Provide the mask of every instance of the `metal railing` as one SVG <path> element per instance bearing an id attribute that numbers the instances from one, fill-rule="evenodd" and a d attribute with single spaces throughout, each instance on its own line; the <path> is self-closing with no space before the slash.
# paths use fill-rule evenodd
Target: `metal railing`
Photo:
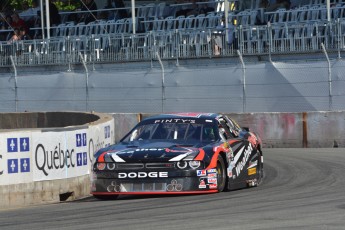
<path id="1" fill-rule="evenodd" d="M 147 33 L 133 34 L 101 34 L 86 36 L 63 36 L 42 40 L 16 41 L 12 43 L 0 42 L 0 67 L 12 67 L 11 56 L 15 66 L 54 65 L 64 65 L 88 63 L 99 63 L 133 61 L 145 61 L 155 59 L 157 51 L 162 60 L 167 59 L 210 58 L 215 57 L 215 44 L 220 45 L 220 56 L 226 57 L 233 56 L 238 56 L 237 49 L 243 56 L 254 55 L 263 55 L 295 53 L 323 52 L 321 45 L 323 43 L 326 50 L 341 52 L 345 50 L 345 20 L 339 20 L 326 23 L 318 22 L 291 24 L 283 23 L 259 26 L 234 27 L 226 31 L 222 29 L 151 31 Z"/>

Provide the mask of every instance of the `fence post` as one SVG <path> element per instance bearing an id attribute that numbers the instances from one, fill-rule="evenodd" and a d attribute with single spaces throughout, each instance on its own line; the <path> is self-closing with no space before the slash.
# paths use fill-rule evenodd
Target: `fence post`
<path id="1" fill-rule="evenodd" d="M 321 46 L 324 53 L 326 57 L 328 64 L 328 75 L 329 91 L 329 111 L 332 111 L 333 110 L 332 103 L 332 84 L 331 69 L 331 65 L 330 60 L 328 56 L 327 52 L 323 43 L 321 43 Z"/>
<path id="2" fill-rule="evenodd" d="M 15 63 L 12 55 L 11 54 L 10 58 L 12 65 L 12 66 L 14 70 L 15 87 L 15 112 L 18 112 L 18 94 L 17 90 L 18 92 L 17 81 L 17 71 Z"/>
<path id="3" fill-rule="evenodd" d="M 164 109 L 165 105 L 164 107 L 165 95 L 165 71 L 164 66 L 161 60 L 159 53 L 156 50 L 156 55 L 159 62 L 161 66 L 162 70 L 162 113 L 164 113 Z"/>
<path id="4" fill-rule="evenodd" d="M 88 111 L 88 106 L 89 96 L 88 87 L 89 73 L 86 63 L 86 61 L 84 59 L 82 54 L 81 53 L 80 51 L 79 54 L 79 55 L 85 69 L 86 79 L 86 111 Z"/>
<path id="5" fill-rule="evenodd" d="M 246 68 L 243 58 L 242 53 L 238 50 L 237 49 L 237 54 L 238 54 L 242 65 L 243 77 L 243 112 L 246 112 Z"/>

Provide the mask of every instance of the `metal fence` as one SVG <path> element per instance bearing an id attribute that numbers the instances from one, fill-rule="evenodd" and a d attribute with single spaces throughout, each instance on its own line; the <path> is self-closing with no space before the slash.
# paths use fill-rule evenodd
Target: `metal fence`
<path id="1" fill-rule="evenodd" d="M 215 48 L 216 44 L 220 46 L 220 55 L 225 57 L 238 56 L 238 51 L 244 56 L 257 55 L 292 54 L 318 52 L 323 52 L 322 43 L 327 51 L 337 52 L 339 57 L 345 49 L 345 20 L 339 20 L 326 23 L 322 22 L 312 22 L 296 24 L 282 23 L 264 25 L 260 26 L 232 27 L 226 31 L 223 29 L 187 30 L 152 31 L 147 33 L 133 34 L 124 33 L 120 34 L 102 34 L 86 36 L 58 36 L 43 40 L 16 41 L 12 43 L 4 42 L 0 43 L 0 67 L 17 66 L 52 65 L 65 65 L 87 63 L 99 63 L 148 60 L 155 59 L 157 51 L 162 59 L 175 59 L 215 57 Z"/>

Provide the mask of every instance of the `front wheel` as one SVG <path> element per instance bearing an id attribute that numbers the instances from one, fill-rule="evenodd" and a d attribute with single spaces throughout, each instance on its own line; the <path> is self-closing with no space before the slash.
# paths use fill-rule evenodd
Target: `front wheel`
<path id="1" fill-rule="evenodd" d="M 218 192 L 220 192 L 224 191 L 226 184 L 226 173 L 225 164 L 223 158 L 219 155 L 218 154 L 217 166 L 216 171 L 217 169 L 217 188 Z"/>
<path id="2" fill-rule="evenodd" d="M 263 162 L 263 157 L 261 152 L 260 152 L 258 161 L 257 172 L 257 181 L 256 186 L 258 186 L 262 183 L 264 175 Z"/>

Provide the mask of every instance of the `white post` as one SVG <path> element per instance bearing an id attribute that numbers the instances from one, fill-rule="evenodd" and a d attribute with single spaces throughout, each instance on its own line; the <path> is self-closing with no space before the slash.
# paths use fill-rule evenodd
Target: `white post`
<path id="1" fill-rule="evenodd" d="M 327 21 L 330 22 L 330 17 L 331 19 L 330 12 L 330 0 L 327 0 Z"/>
<path id="2" fill-rule="evenodd" d="M 131 0 L 131 4 L 132 20 L 132 28 L 133 34 L 136 34 L 136 29 L 135 31 L 136 26 L 136 22 L 135 18 L 136 20 L 135 11 L 135 0 Z"/>
<path id="3" fill-rule="evenodd" d="M 228 33 L 229 35 L 228 31 L 229 27 L 228 29 L 228 22 L 229 6 L 229 1 L 227 0 L 225 0 L 224 8 L 225 18 L 225 38 L 226 40 L 224 41 L 228 42 Z"/>
<path id="4" fill-rule="evenodd" d="M 45 0 L 46 6 L 46 20 L 47 34 L 47 38 L 50 39 L 50 13 L 49 4 L 49 0 Z"/>
<path id="5" fill-rule="evenodd" d="M 40 14 L 41 22 L 42 38 L 43 39 L 45 39 L 44 26 L 45 28 L 44 23 L 44 17 L 43 8 L 44 10 L 43 5 L 43 0 L 40 0 L 40 12 L 41 16 Z"/>

